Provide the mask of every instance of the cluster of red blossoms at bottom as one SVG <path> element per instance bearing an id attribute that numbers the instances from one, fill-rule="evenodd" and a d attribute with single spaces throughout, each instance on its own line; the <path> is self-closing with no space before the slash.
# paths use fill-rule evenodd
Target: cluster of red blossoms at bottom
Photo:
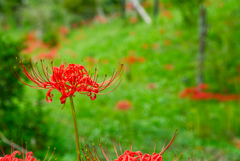
<path id="1" fill-rule="evenodd" d="M 94 144 L 90 145 L 89 146 L 86 142 L 84 147 L 83 144 L 81 150 L 82 148 L 83 155 L 82 155 L 80 160 L 82 161 L 85 159 L 88 161 L 104 161 L 102 160 L 111 161 L 163 161 L 163 159 L 162 154 L 169 148 L 176 138 L 178 133 L 177 134 L 177 129 L 173 137 L 169 143 L 165 146 L 163 146 L 161 152 L 159 153 L 155 153 L 156 145 L 155 143 L 155 145 L 153 154 L 144 154 L 140 151 L 133 152 L 135 151 L 132 150 L 133 144 L 133 142 L 130 143 L 130 145 L 129 150 L 126 150 L 126 146 L 125 144 L 124 153 L 122 153 L 122 150 L 121 145 L 119 140 L 119 147 L 121 154 L 120 156 L 119 154 L 116 145 L 115 140 L 113 140 L 113 145 L 115 150 L 116 156 L 117 159 L 111 159 L 110 155 L 109 154 L 107 146 L 103 147 L 103 144 L 102 146 L 101 142 L 99 138 L 99 145 L 102 153 L 105 159 L 101 158 L 97 151 L 95 148 Z M 177 161 L 181 159 L 183 152 L 178 156 L 176 154 L 173 159 L 173 161 Z M 190 156 L 187 161 L 193 160 Z M 194 159 L 196 161 L 197 161 L 197 158 Z M 203 159 L 201 157 L 200 161 Z"/>
<path id="2" fill-rule="evenodd" d="M 0 157 L 0 161 L 33 161 L 38 160 L 32 155 L 34 154 L 30 151 L 29 153 L 27 150 L 27 146 L 26 144 L 26 149 L 23 149 L 23 146 L 22 149 L 23 152 L 21 153 L 20 151 L 14 150 L 14 147 L 12 143 L 11 148 L 11 154 L 7 155 L 6 156 L 1 145 L 1 140 L 0 142 L 0 148 L 2 152 L 3 156 L 4 157 Z M 51 160 L 54 154 L 56 148 L 54 148 L 54 150 L 52 154 L 48 160 L 49 161 Z M 48 155 L 48 150 L 47 153 L 43 161 L 45 161 Z M 22 157 L 20 158 L 15 156 L 18 154 L 20 156 L 22 154 Z M 58 158 L 54 159 L 57 160 L 57 159 Z M 49 148 L 48 149 L 49 151 Z"/>
<path id="3" fill-rule="evenodd" d="M 13 153 L 9 155 L 5 155 L 4 157 L 0 157 L 0 161 L 35 161 L 36 159 L 37 158 L 33 158 L 33 154 L 34 153 L 30 152 L 27 153 L 25 159 L 23 155 L 23 159 L 16 158 L 15 156 L 16 154 L 20 155 L 22 153 L 18 151 L 14 151 Z"/>
<path id="4" fill-rule="evenodd" d="M 206 90 L 210 87 L 206 84 L 200 84 L 199 86 L 195 87 L 189 87 L 185 89 L 185 90 L 180 93 L 180 97 L 185 98 L 189 98 L 193 100 L 212 100 L 225 101 L 240 100 L 240 96 L 238 95 L 231 94 L 229 95 L 217 93 L 214 93 L 203 91 Z"/>
<path id="5" fill-rule="evenodd" d="M 144 154 L 143 156 L 142 152 L 138 151 L 136 152 L 132 152 L 127 150 L 126 152 L 117 159 L 113 160 L 116 161 L 161 161 L 163 160 L 161 155 L 157 153 L 153 153 L 153 155 L 148 154 Z"/>
<path id="6" fill-rule="evenodd" d="M 128 150 L 126 149 L 126 145 L 125 143 L 125 148 L 122 150 L 125 152 L 122 152 L 120 141 L 119 142 L 120 155 L 119 156 L 119 151 L 116 145 L 115 140 L 114 138 L 113 140 L 113 144 L 117 159 L 111 159 L 107 146 L 104 147 L 99 138 L 99 144 L 101 152 L 104 157 L 104 158 L 99 155 L 93 143 L 90 145 L 85 142 L 85 144 L 81 144 L 81 157 L 78 159 L 81 161 L 105 161 L 103 160 L 110 161 L 163 161 L 163 157 L 162 156 L 166 151 L 172 144 L 176 138 L 178 134 L 177 129 L 174 135 L 168 144 L 165 147 L 165 142 L 164 144 L 161 151 L 158 153 L 155 152 L 156 146 L 156 141 L 155 143 L 154 152 L 151 154 L 144 154 L 140 151 L 133 152 L 133 142 L 130 143 L 130 146 Z M 0 143 L 0 149 L 1 149 L 4 156 L 5 157 L 0 157 L 0 161 L 34 161 L 38 160 L 34 157 L 32 152 L 26 152 L 25 156 L 23 152 L 22 154 L 22 158 L 16 157 L 14 156 L 18 155 L 16 154 L 21 155 L 21 152 L 17 151 L 14 151 L 14 149 L 12 146 L 12 153 L 9 155 L 5 155 L 2 148 Z M 174 156 L 173 161 L 179 161 L 182 157 L 184 149 L 183 150 L 180 154 L 181 155 L 176 155 Z M 197 161 L 198 157 L 196 158 L 190 156 L 187 160 L 188 161 L 193 161 L 193 160 Z M 51 156 L 48 160 L 49 161 L 51 160 L 54 154 L 55 150 L 55 147 L 54 150 Z M 47 153 L 43 161 L 47 161 L 46 160 L 48 153 L 48 152 Z M 203 156 L 202 158 L 198 161 L 202 161 Z"/>

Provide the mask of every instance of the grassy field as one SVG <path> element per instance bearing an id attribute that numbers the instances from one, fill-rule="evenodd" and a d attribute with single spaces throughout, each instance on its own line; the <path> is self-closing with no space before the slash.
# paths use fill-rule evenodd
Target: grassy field
<path id="1" fill-rule="evenodd" d="M 187 158 L 192 152 L 199 156 L 204 153 L 204 160 L 215 160 L 238 161 L 240 157 L 239 140 L 240 132 L 239 105 L 238 101 L 221 102 L 212 100 L 198 101 L 180 98 L 179 94 L 187 87 L 195 85 L 198 45 L 198 28 L 194 26 L 189 26 L 182 24 L 182 18 L 178 10 L 171 8 L 173 18 L 162 17 L 149 26 L 142 22 L 131 24 L 127 21 L 113 19 L 107 24 L 96 24 L 72 30 L 66 39 L 61 40 L 61 46 L 58 51 L 59 57 L 55 60 L 55 64 L 59 64 L 64 58 L 67 63 L 80 63 L 82 59 L 84 64 L 91 72 L 97 66 L 97 62 L 87 62 L 85 58 L 90 56 L 96 60 L 101 59 L 99 69 L 99 81 L 103 80 L 105 74 L 110 75 L 120 62 L 125 64 L 125 71 L 122 82 L 118 88 L 110 94 L 97 96 L 96 100 L 92 101 L 85 95 L 76 94 L 74 101 L 81 141 L 88 140 L 98 144 L 98 137 L 109 146 L 111 155 L 114 156 L 111 142 L 112 138 L 120 138 L 121 143 L 134 141 L 133 150 L 140 150 L 144 152 L 153 153 L 155 139 L 157 139 L 157 151 L 161 150 L 164 140 L 170 141 L 176 129 L 180 132 L 173 144 L 163 156 L 165 160 L 171 160 L 176 152 L 180 153 L 186 144 L 186 148 L 183 157 Z M 47 113 L 45 123 L 38 124 L 52 124 L 48 132 L 57 137 L 46 143 L 46 147 L 57 147 L 55 156 L 60 161 L 75 160 L 75 146 L 71 111 L 69 98 L 63 110 L 59 99 L 61 95 L 57 91 L 53 91 L 53 103 L 47 103 L 43 100 L 41 108 Z M 217 8 L 213 5 L 208 7 L 209 23 L 209 33 L 205 75 L 207 84 L 213 85 L 217 81 L 212 79 L 211 71 L 213 58 L 218 52 L 227 54 L 228 50 L 224 51 L 212 37 L 226 28 L 229 29 L 232 25 L 219 27 L 227 20 L 229 15 L 228 10 L 234 8 L 231 2 L 225 1 L 223 8 L 218 9 L 218 14 L 214 14 Z M 36 100 L 40 94 L 43 99 L 47 90 L 40 92 L 29 87 L 25 87 L 24 100 Z M 116 104 L 122 100 L 128 100 L 131 104 L 131 108 L 125 111 L 119 110 Z M 143 60 L 132 64 L 126 63 L 126 59 L 131 53 Z M 153 84 L 154 88 L 149 88 L 149 84 Z M 231 42 L 226 45 L 231 46 Z M 237 30 L 236 35 L 240 34 Z"/>

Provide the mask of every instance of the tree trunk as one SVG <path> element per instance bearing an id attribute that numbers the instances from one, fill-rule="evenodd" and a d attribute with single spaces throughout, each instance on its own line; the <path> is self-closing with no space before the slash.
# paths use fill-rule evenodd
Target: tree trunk
<path id="1" fill-rule="evenodd" d="M 153 16 L 156 17 L 157 17 L 157 16 L 159 12 L 159 0 L 154 0 L 154 9 Z"/>
<path id="2" fill-rule="evenodd" d="M 134 7 L 142 18 L 147 24 L 151 24 L 152 22 L 151 18 L 150 17 L 145 10 L 141 5 L 139 2 L 139 0 L 132 0 L 133 5 Z"/>
<path id="3" fill-rule="evenodd" d="M 104 17 L 105 17 L 105 15 L 103 9 L 101 5 L 101 0 L 96 0 L 96 10 L 98 15 Z"/>
<path id="4" fill-rule="evenodd" d="M 204 81 L 204 72 L 203 74 L 204 68 L 204 62 L 206 42 L 207 31 L 206 16 L 206 10 L 204 6 L 202 4 L 200 7 L 199 25 L 199 54 L 197 70 L 197 77 L 196 79 L 198 87 L 201 83 L 205 82 Z M 200 91 L 200 88 L 199 89 Z"/>

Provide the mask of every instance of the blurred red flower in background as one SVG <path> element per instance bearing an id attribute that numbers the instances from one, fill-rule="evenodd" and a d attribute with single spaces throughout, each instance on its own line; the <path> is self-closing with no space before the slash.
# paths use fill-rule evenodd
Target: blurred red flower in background
<path id="1" fill-rule="evenodd" d="M 144 57 L 136 57 L 135 55 L 135 51 L 130 51 L 130 54 L 126 57 L 124 58 L 124 62 L 129 63 L 127 64 L 131 65 L 135 63 L 142 63 L 146 60 L 145 59 Z"/>
<path id="2" fill-rule="evenodd" d="M 85 56 L 85 61 L 89 63 L 94 64 L 97 62 L 97 59 L 91 56 L 87 56 L 86 58 Z"/>
<path id="3" fill-rule="evenodd" d="M 35 58 L 39 60 L 42 59 L 46 58 L 44 59 L 52 59 L 57 57 L 57 48 L 56 47 L 51 49 L 49 50 L 51 51 L 45 52 L 43 54 L 43 52 L 37 55 Z"/>
<path id="4" fill-rule="evenodd" d="M 127 109 L 131 108 L 131 103 L 127 100 L 122 100 L 117 103 L 117 108 L 120 110 L 129 110 Z"/>
<path id="5" fill-rule="evenodd" d="M 181 31 L 177 31 L 176 30 L 175 35 L 178 37 L 182 36 L 182 32 Z"/>
<path id="6" fill-rule="evenodd" d="M 174 18 L 173 17 L 172 13 L 169 11 L 165 9 L 161 11 L 161 16 L 166 17 L 170 19 Z"/>
<path id="7" fill-rule="evenodd" d="M 145 43 L 143 43 L 142 46 L 143 49 L 148 49 L 149 48 L 149 44 Z"/>
<path id="8" fill-rule="evenodd" d="M 149 83 L 148 85 L 148 89 L 155 89 L 156 88 L 156 84 L 154 83 Z"/>
<path id="9" fill-rule="evenodd" d="M 26 47 L 23 51 L 23 54 L 30 54 L 37 49 L 47 49 L 48 47 L 48 45 L 44 44 L 41 40 L 37 40 L 36 35 L 36 33 L 34 32 L 29 32 L 26 37 L 26 41 L 24 43 Z"/>
<path id="10" fill-rule="evenodd" d="M 159 30 L 160 34 L 164 34 L 166 32 L 165 29 L 161 29 Z"/>
<path id="11" fill-rule="evenodd" d="M 168 39 L 164 41 L 164 45 L 169 46 L 171 45 L 171 40 L 168 40 Z"/>
<path id="12" fill-rule="evenodd" d="M 96 15 L 94 18 L 95 21 L 103 24 L 106 24 L 108 21 L 106 17 L 100 15 Z"/>
<path id="13" fill-rule="evenodd" d="M 79 24 L 76 22 L 75 22 L 71 25 L 73 29 L 75 29 L 79 27 Z"/>
<path id="14" fill-rule="evenodd" d="M 136 17 L 130 17 L 129 20 L 129 22 L 133 24 L 138 22 L 138 18 Z"/>
<path id="15" fill-rule="evenodd" d="M 158 43 L 154 43 L 152 46 L 153 49 L 158 49 L 159 47 Z"/>
<path id="16" fill-rule="evenodd" d="M 171 64 L 167 64 L 164 66 L 166 70 L 173 70 L 174 68 L 175 67 Z"/>
<path id="17" fill-rule="evenodd" d="M 133 2 L 128 2 L 126 5 L 126 9 L 129 10 L 133 10 L 134 8 L 133 4 L 131 3 Z"/>
<path id="18" fill-rule="evenodd" d="M 106 80 L 106 74 L 103 82 L 97 83 L 98 74 L 97 76 L 98 66 L 95 70 L 95 74 L 91 77 L 83 65 L 75 64 L 68 64 L 67 66 L 65 62 L 60 65 L 60 67 L 55 66 L 52 61 L 50 65 L 43 60 L 41 60 L 41 65 L 42 71 L 39 70 L 37 63 L 35 65 L 31 60 L 24 62 L 22 60 L 17 64 L 25 76 L 36 85 L 30 85 L 25 82 L 18 74 L 16 70 L 15 71 L 11 68 L 14 74 L 18 79 L 20 81 L 24 84 L 31 87 L 38 89 L 47 89 L 49 90 L 46 95 L 47 102 L 51 102 L 53 95 L 51 92 L 53 89 L 57 89 L 62 95 L 60 99 L 62 104 L 65 104 L 66 99 L 70 96 L 74 96 L 75 91 L 81 94 L 87 94 L 92 100 L 96 99 L 96 94 L 106 94 L 111 92 L 117 88 L 121 81 L 121 76 L 123 72 L 123 64 L 120 64 L 118 70 L 114 72 L 110 78 Z M 105 93 L 99 93 L 115 84 L 120 80 L 119 84 L 114 89 L 109 92 Z"/>
<path id="19" fill-rule="evenodd" d="M 62 25 L 59 29 L 59 33 L 63 36 L 67 36 L 65 35 L 69 34 L 69 29 L 67 27 L 63 26 Z"/>
<path id="20" fill-rule="evenodd" d="M 213 100 L 224 101 L 239 100 L 240 98 L 240 96 L 232 94 L 224 94 L 226 95 L 219 93 L 214 93 L 203 91 L 206 90 L 210 87 L 206 84 L 200 84 L 199 86 L 195 87 L 189 87 L 184 90 L 180 93 L 180 97 L 185 98 L 187 97 L 193 100 Z"/>

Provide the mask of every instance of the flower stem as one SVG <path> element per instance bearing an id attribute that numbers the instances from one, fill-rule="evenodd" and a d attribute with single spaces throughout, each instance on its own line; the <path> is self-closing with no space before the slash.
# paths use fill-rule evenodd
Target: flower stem
<path id="1" fill-rule="evenodd" d="M 74 106 L 73 102 L 72 95 L 70 95 L 70 100 L 72 112 L 74 125 L 75 135 L 76 147 L 77 157 L 78 161 L 80 161 L 80 149 L 78 135 L 78 131 L 76 118 Z"/>

